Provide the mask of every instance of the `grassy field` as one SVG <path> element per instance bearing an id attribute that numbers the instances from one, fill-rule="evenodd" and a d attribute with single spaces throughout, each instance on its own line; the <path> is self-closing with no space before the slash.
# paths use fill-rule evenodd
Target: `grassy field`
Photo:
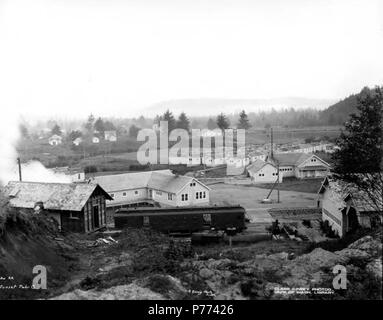
<path id="1" fill-rule="evenodd" d="M 111 166 L 110 170 L 114 169 L 118 170 L 126 169 L 126 165 L 137 163 L 136 156 L 136 151 L 142 143 L 128 138 L 122 138 L 116 142 L 111 142 L 103 141 L 98 144 L 85 143 L 79 146 L 76 146 L 69 142 L 64 141 L 61 145 L 55 146 L 51 146 L 44 140 L 20 140 L 17 146 L 17 151 L 23 163 L 31 160 L 35 160 L 39 161 L 48 167 L 73 166 L 80 166 L 82 167 L 95 164 L 100 165 Z"/>
<path id="2" fill-rule="evenodd" d="M 274 143 L 278 144 L 282 144 L 294 142 L 301 141 L 307 138 L 320 138 L 318 139 L 328 138 L 333 139 L 339 136 L 341 127 L 337 126 L 328 126 L 324 127 L 300 128 L 273 128 L 273 135 Z M 270 142 L 270 129 L 249 129 L 246 134 L 246 144 L 264 144 Z"/>
<path id="3" fill-rule="evenodd" d="M 320 179 L 284 179 L 283 182 L 278 185 L 279 190 L 290 191 L 300 192 L 311 193 L 317 193 L 320 187 L 323 180 L 323 178 L 318 178 Z M 257 184 L 258 189 L 259 188 L 265 189 L 269 189 L 274 185 L 272 184 Z"/>
<path id="4" fill-rule="evenodd" d="M 268 204 L 261 203 L 262 200 L 266 198 L 270 190 L 266 188 L 259 188 L 258 186 L 250 185 L 234 185 L 221 183 L 221 184 L 208 185 L 211 189 L 210 194 L 210 199 L 213 204 L 228 204 L 235 205 L 239 204 L 247 209 L 278 208 L 307 207 L 316 207 L 317 191 L 311 193 L 292 190 L 280 190 L 280 203 L 277 203 L 277 190 L 272 191 L 270 198 L 274 203 Z"/>

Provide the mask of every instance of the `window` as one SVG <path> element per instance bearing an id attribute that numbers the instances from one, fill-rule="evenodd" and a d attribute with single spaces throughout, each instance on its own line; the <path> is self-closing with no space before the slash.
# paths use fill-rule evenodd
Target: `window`
<path id="1" fill-rule="evenodd" d="M 78 174 L 78 180 L 82 179 L 81 178 L 81 174 Z"/>
<path id="2" fill-rule="evenodd" d="M 173 195 L 169 193 L 168 196 L 168 200 L 173 200 L 172 196 Z"/>
<path id="3" fill-rule="evenodd" d="M 127 195 L 126 192 L 123 192 L 123 196 L 126 196 Z"/>
<path id="4" fill-rule="evenodd" d="M 200 193 L 196 192 L 196 199 L 199 199 L 199 194 Z"/>
<path id="5" fill-rule="evenodd" d="M 149 226 L 150 224 L 150 220 L 148 216 L 144 216 L 143 219 L 143 225 L 145 226 Z"/>
<path id="6" fill-rule="evenodd" d="M 211 222 L 211 214 L 203 214 L 204 225 L 205 224 L 210 224 Z"/>
<path id="7" fill-rule="evenodd" d="M 188 194 L 182 194 L 181 196 L 181 200 L 184 201 L 188 201 Z"/>
<path id="8" fill-rule="evenodd" d="M 138 191 L 136 189 L 134 193 L 135 193 L 136 196 L 138 193 Z"/>
<path id="9" fill-rule="evenodd" d="M 79 218 L 77 215 L 71 212 L 70 213 L 69 217 L 70 219 L 74 219 L 78 220 Z"/>
<path id="10" fill-rule="evenodd" d="M 203 198 L 206 198 L 206 192 L 204 190 L 203 194 Z"/>
<path id="11" fill-rule="evenodd" d="M 202 198 L 202 192 L 200 192 L 199 195 L 200 198 Z"/>
<path id="12" fill-rule="evenodd" d="M 110 195 L 113 199 L 115 195 L 114 194 L 114 193 L 111 193 Z"/>

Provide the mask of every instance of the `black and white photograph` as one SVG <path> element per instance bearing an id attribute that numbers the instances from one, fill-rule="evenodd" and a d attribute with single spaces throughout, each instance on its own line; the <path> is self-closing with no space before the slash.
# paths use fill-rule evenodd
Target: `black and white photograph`
<path id="1" fill-rule="evenodd" d="M 0 0 L 0 300 L 116 300 L 135 301 L 144 316 L 175 318 L 210 316 L 225 318 L 241 314 L 237 303 L 246 304 L 262 300 L 285 301 L 382 300 L 383 147 L 383 0 Z"/>

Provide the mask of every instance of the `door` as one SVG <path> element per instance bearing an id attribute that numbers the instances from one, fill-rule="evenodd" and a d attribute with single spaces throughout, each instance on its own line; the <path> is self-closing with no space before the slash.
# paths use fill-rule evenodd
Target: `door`
<path id="1" fill-rule="evenodd" d="M 100 227 L 99 216 L 99 208 L 98 206 L 94 206 L 93 209 L 93 216 L 94 228 L 98 228 Z"/>

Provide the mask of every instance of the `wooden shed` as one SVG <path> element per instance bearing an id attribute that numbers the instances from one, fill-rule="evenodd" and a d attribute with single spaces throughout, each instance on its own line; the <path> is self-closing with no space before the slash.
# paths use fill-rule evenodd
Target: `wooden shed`
<path id="1" fill-rule="evenodd" d="M 333 231 L 341 237 L 352 231 L 356 224 L 366 228 L 370 228 L 379 223 L 383 212 L 377 210 L 371 203 L 367 194 L 360 190 L 354 185 L 350 183 L 345 183 L 330 176 L 328 176 L 323 181 L 318 194 L 319 195 L 318 200 L 322 210 L 322 220 L 328 222 Z"/>
<path id="2" fill-rule="evenodd" d="M 30 209 L 31 213 L 39 211 L 43 212 L 56 220 L 61 230 L 76 232 L 90 232 L 106 226 L 106 200 L 112 200 L 111 196 L 97 184 L 89 183 L 55 183 L 27 182 L 11 181 L 5 188 L 5 193 L 8 197 L 10 206 L 16 208 Z"/>

